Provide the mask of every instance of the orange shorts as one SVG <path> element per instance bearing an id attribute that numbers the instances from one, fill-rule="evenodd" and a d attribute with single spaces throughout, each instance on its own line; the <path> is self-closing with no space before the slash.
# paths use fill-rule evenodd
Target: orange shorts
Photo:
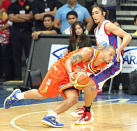
<path id="1" fill-rule="evenodd" d="M 70 82 L 68 74 L 65 69 L 65 67 L 60 63 L 62 62 L 58 61 L 54 63 L 47 73 L 39 89 L 38 90 L 38 91 L 42 96 L 47 97 L 52 97 L 57 98 L 59 92 L 60 90 L 60 94 L 63 95 L 61 96 L 65 98 L 63 91 L 65 89 L 73 87 L 73 86 Z M 80 94 L 80 91 L 79 92 Z"/>

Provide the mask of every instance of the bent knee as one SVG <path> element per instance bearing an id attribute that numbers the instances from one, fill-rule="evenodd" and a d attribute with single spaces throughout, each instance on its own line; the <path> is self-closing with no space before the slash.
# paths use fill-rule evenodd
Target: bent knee
<path id="1" fill-rule="evenodd" d="M 77 103 L 78 101 L 78 96 L 74 96 L 68 99 L 68 103 L 69 105 L 73 105 Z"/>

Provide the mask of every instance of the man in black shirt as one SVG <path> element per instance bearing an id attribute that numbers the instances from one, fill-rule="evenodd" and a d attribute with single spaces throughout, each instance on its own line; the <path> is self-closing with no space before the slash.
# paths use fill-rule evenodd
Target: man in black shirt
<path id="1" fill-rule="evenodd" d="M 26 58 L 28 57 L 31 44 L 32 36 L 31 38 L 32 30 L 32 19 L 33 17 L 31 9 L 31 3 L 29 1 L 25 0 L 17 0 L 9 6 L 8 10 L 9 20 L 13 22 L 13 31 L 11 35 L 11 39 L 13 50 L 13 55 L 15 71 L 15 80 L 22 80 L 22 51 L 24 47 L 24 50 Z"/>
<path id="2" fill-rule="evenodd" d="M 34 0 L 33 5 L 32 11 L 34 16 L 35 22 L 35 26 L 36 30 L 35 28 L 36 31 L 40 30 L 40 29 L 43 25 L 43 18 L 45 14 L 50 14 L 54 16 L 56 13 L 58 8 L 62 6 L 62 4 L 57 0 Z"/>
<path id="3" fill-rule="evenodd" d="M 44 26 L 38 31 L 33 32 L 32 35 L 33 39 L 35 39 L 35 40 L 39 38 L 37 37 L 41 34 L 60 34 L 60 30 L 52 25 L 54 25 L 54 17 L 52 15 L 48 14 L 46 14 L 45 16 L 44 14 L 43 23 Z"/>

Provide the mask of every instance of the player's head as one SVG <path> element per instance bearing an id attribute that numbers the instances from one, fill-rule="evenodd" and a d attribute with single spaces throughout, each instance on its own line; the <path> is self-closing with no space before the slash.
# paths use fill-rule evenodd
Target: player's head
<path id="1" fill-rule="evenodd" d="M 105 21 L 103 20 L 108 18 L 108 10 L 102 5 L 94 4 L 91 9 L 91 11 L 92 17 L 95 23 L 97 24 L 102 21 Z"/>
<path id="2" fill-rule="evenodd" d="M 48 14 L 46 14 L 45 16 L 44 14 L 43 21 L 44 27 L 49 28 L 51 28 L 53 26 L 54 18 L 52 15 Z"/>
<path id="3" fill-rule="evenodd" d="M 73 23 L 72 28 L 72 35 L 78 36 L 82 36 L 80 35 L 84 34 L 85 28 L 83 23 L 79 21 L 76 21 L 78 22 Z"/>
<path id="4" fill-rule="evenodd" d="M 78 16 L 76 12 L 75 11 L 71 11 L 67 13 L 66 17 L 68 21 L 69 24 L 71 25 L 77 21 L 78 21 Z"/>
<path id="5" fill-rule="evenodd" d="M 105 63 L 109 64 L 113 59 L 116 54 L 116 52 L 114 48 L 110 45 L 105 46 L 102 50 L 103 58 L 103 59 Z"/>

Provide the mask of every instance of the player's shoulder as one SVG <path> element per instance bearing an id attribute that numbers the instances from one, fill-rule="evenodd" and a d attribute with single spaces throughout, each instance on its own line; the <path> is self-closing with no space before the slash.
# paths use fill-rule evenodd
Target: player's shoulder
<path id="1" fill-rule="evenodd" d="M 93 51 L 95 49 L 92 47 L 83 47 L 82 50 L 85 51 Z"/>
<path id="2" fill-rule="evenodd" d="M 88 55 L 92 53 L 94 50 L 94 48 L 92 47 L 85 47 L 81 49 L 81 52 Z"/>

